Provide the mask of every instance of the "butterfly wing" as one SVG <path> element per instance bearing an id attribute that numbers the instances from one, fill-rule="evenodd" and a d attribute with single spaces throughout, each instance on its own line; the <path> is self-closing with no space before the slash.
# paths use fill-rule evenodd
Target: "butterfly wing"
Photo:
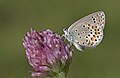
<path id="1" fill-rule="evenodd" d="M 93 13 L 87 16 L 86 16 L 72 24 L 68 29 L 68 33 L 69 33 L 73 36 L 74 40 L 74 43 L 78 44 L 82 46 L 89 47 L 96 47 L 101 41 L 103 37 L 103 31 L 105 23 L 105 15 L 103 11 L 99 11 L 94 13 Z"/>

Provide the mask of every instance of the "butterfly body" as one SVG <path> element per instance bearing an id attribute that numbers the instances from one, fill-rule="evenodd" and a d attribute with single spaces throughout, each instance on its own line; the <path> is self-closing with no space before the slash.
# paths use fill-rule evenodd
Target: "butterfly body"
<path id="1" fill-rule="evenodd" d="M 93 13 L 80 19 L 71 25 L 68 29 L 64 29 L 63 32 L 64 30 L 64 35 L 67 40 L 75 46 L 78 50 L 83 51 L 84 49 L 84 47 L 94 48 L 95 47 L 102 41 L 103 35 L 103 31 L 105 23 L 105 15 L 103 11 L 99 11 L 94 13 Z"/>

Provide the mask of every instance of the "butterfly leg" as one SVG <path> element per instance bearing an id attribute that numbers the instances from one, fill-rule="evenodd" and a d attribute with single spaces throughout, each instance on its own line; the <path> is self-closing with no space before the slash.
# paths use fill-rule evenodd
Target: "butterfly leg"
<path id="1" fill-rule="evenodd" d="M 71 41 L 69 45 L 72 46 L 72 45 Z"/>
<path id="2" fill-rule="evenodd" d="M 62 37 L 63 41 L 67 40 L 65 39 L 65 35 L 64 34 L 60 37 Z"/>

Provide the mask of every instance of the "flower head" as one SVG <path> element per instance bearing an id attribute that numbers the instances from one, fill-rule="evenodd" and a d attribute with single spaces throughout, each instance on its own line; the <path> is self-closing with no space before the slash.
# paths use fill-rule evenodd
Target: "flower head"
<path id="1" fill-rule="evenodd" d="M 61 36 L 52 32 L 52 31 L 48 29 L 43 31 L 40 31 L 38 32 L 32 29 L 31 30 L 31 31 L 27 33 L 23 41 L 23 45 L 25 49 L 27 58 L 28 58 L 29 63 L 32 67 L 33 69 L 32 73 L 32 77 L 38 77 L 43 78 L 48 76 L 51 77 L 57 76 L 56 77 L 60 74 L 58 73 L 64 73 L 66 75 L 68 71 L 70 63 L 71 63 L 72 56 L 72 52 L 69 45 L 64 43 L 64 42 Z"/>

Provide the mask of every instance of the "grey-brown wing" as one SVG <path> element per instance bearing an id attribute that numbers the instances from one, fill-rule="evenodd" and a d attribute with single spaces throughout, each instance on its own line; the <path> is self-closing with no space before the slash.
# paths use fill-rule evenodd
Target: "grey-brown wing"
<path id="1" fill-rule="evenodd" d="M 94 47 L 98 45 L 101 41 L 103 37 L 103 31 L 105 23 L 105 15 L 103 11 L 98 11 L 100 12 L 96 12 L 84 17 L 81 19 L 72 24 L 68 29 L 68 31 L 71 35 L 72 34 L 73 37 L 75 42 L 83 46 L 88 47 Z"/>

